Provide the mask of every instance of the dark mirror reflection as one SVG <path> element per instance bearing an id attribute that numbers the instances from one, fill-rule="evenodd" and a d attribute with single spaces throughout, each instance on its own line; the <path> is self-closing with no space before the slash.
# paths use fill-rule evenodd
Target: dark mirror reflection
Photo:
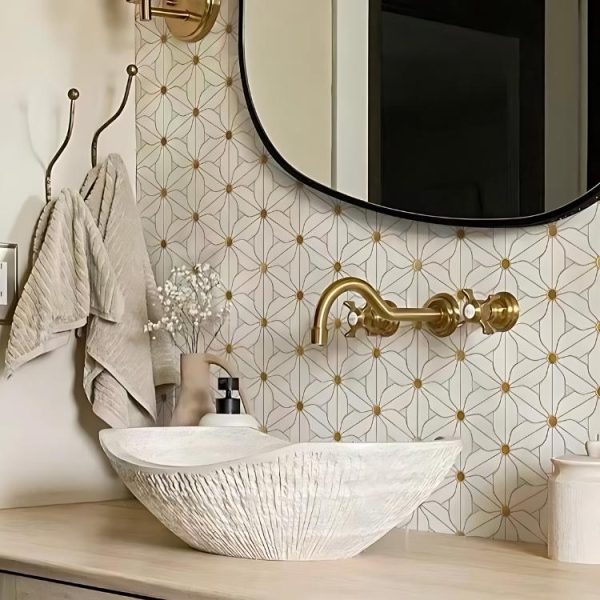
<path id="1" fill-rule="evenodd" d="M 292 0 L 267 3 L 262 0 L 244 0 L 244 50 L 248 84 L 257 116 L 265 133 L 284 160 L 309 179 L 355 198 L 419 214 L 463 218 L 506 218 L 533 215 L 557 209 L 575 200 L 600 181 L 600 2 L 596 0 L 313 0 L 307 1 L 318 14 Z M 291 19 L 306 23 L 311 35 L 296 36 L 285 25 Z"/>

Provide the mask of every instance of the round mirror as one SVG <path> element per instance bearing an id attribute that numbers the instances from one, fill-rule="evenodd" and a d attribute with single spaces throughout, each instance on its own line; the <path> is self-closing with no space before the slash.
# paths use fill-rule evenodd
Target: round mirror
<path id="1" fill-rule="evenodd" d="M 317 189 L 353 203 L 368 203 L 381 211 L 433 222 L 507 226 L 549 222 L 577 211 L 597 200 L 600 177 L 600 2 L 587 0 L 306 0 L 243 0 L 241 12 L 241 49 L 243 82 L 251 114 L 265 145 L 279 163 L 294 176 Z"/>

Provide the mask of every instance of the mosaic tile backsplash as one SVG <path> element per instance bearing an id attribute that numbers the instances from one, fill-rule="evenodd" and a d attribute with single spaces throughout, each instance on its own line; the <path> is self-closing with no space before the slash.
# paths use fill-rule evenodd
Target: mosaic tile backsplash
<path id="1" fill-rule="evenodd" d="M 138 190 L 149 250 L 159 281 L 164 280 L 173 265 L 203 261 L 220 269 L 232 307 L 231 316 L 212 348 L 237 366 L 255 403 L 256 415 L 267 432 L 296 441 L 399 441 L 459 435 L 465 445 L 462 455 L 444 485 L 414 514 L 410 526 L 433 531 L 531 541 L 545 540 L 546 481 L 551 456 L 584 452 L 583 442 L 600 431 L 600 211 L 597 205 L 557 224 L 523 229 L 472 230 L 413 223 L 348 205 L 305 188 L 281 170 L 265 152 L 252 125 L 241 88 L 238 55 L 238 1 L 225 0 L 217 28 L 199 44 L 186 45 L 169 36 L 162 20 L 138 25 L 137 61 L 140 68 L 137 93 Z M 349 275 L 362 277 L 399 305 L 420 306 L 433 294 L 471 286 L 480 297 L 504 289 L 516 294 L 522 306 L 522 321 L 508 334 L 486 337 L 476 327 L 464 328 L 448 339 L 438 339 L 417 328 L 405 326 L 393 338 L 344 338 L 345 312 L 340 303 L 330 318 L 334 333 L 326 350 L 309 346 L 312 311 L 321 292 L 332 280 Z"/>

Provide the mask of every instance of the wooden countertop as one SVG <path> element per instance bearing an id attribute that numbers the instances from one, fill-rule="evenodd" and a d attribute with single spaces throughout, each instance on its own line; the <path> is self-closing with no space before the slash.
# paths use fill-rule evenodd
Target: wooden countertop
<path id="1" fill-rule="evenodd" d="M 395 530 L 359 557 L 346 561 L 314 563 L 270 563 L 233 559 L 203 554 L 190 549 L 171 534 L 134 500 L 0 511 L 0 570 L 155 598 L 173 600 L 320 600 L 324 599 L 365 600 L 399 599 L 438 600 L 537 599 L 543 600 L 596 599 L 600 593 L 600 567 L 562 564 L 546 559 L 544 546 L 495 542 L 488 540 Z"/>

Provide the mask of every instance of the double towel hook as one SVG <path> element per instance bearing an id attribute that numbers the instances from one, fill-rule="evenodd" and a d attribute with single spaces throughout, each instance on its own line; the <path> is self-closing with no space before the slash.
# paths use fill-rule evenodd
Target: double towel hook
<path id="1" fill-rule="evenodd" d="M 70 101 L 70 111 L 68 128 L 66 136 L 62 144 L 50 162 L 46 171 L 45 180 L 46 202 L 50 202 L 52 195 L 52 170 L 58 160 L 65 150 L 71 139 L 73 131 L 75 119 L 75 104 L 80 96 L 79 90 L 73 88 L 68 91 L 68 97 Z M 116 120 L 120 117 L 125 108 L 129 98 L 133 79 L 138 73 L 138 67 L 134 64 L 129 64 L 126 70 L 128 78 L 123 99 L 116 113 L 97 130 L 92 140 L 91 153 L 92 167 L 97 165 L 98 144 L 100 135 Z"/>

